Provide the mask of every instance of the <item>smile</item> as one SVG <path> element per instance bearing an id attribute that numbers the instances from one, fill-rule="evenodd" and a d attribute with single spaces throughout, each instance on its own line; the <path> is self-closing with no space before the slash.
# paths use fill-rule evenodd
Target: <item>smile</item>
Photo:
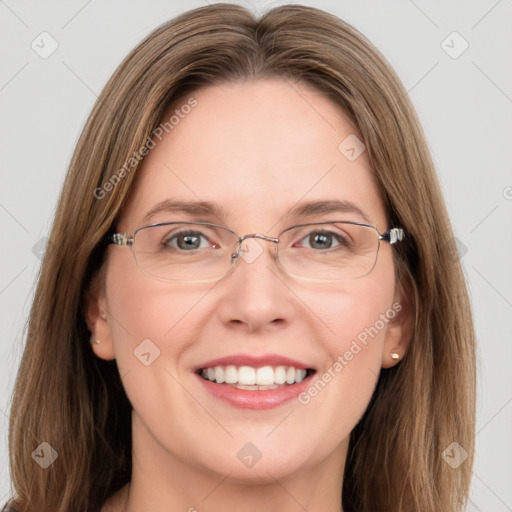
<path id="1" fill-rule="evenodd" d="M 203 389 L 212 397 L 237 408 L 258 410 L 269 409 L 280 406 L 286 402 L 295 398 L 311 384 L 311 380 L 316 370 L 301 361 L 277 354 L 269 354 L 256 356 L 247 354 L 235 354 L 228 356 L 203 362 L 195 367 L 193 371 Z"/>
<path id="2" fill-rule="evenodd" d="M 218 366 L 199 369 L 199 373 L 203 379 L 219 384 L 229 385 L 238 389 L 257 391 L 269 390 L 292 385 L 303 381 L 309 373 L 314 371 L 301 368 L 296 368 L 292 366 L 265 366 L 257 368 L 250 366 L 238 366 L 232 365 L 222 366 Z"/>

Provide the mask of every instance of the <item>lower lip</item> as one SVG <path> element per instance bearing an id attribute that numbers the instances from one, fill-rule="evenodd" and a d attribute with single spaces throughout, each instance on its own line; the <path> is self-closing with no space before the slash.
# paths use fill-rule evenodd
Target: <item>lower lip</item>
<path id="1" fill-rule="evenodd" d="M 238 408 L 260 410 L 273 408 L 281 405 L 286 402 L 295 398 L 309 386 L 312 375 L 308 375 L 302 382 L 293 384 L 274 389 L 258 391 L 245 390 L 236 388 L 229 385 L 214 383 L 208 380 L 203 379 L 200 375 L 196 374 L 196 376 L 201 382 L 207 391 L 216 397 Z"/>

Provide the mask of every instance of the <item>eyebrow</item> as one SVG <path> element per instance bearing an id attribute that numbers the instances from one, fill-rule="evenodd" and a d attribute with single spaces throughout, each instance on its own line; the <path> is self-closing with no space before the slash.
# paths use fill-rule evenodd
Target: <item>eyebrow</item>
<path id="1" fill-rule="evenodd" d="M 208 201 L 176 201 L 168 199 L 158 203 L 149 210 L 143 217 L 143 222 L 147 222 L 154 216 L 159 213 L 183 213 L 191 216 L 200 217 L 216 217 L 219 219 L 226 219 L 229 215 L 222 207 L 215 203 Z M 298 204 L 291 209 L 282 219 L 291 218 L 303 219 L 309 217 L 334 213 L 349 213 L 356 214 L 367 223 L 371 224 L 370 220 L 363 210 L 351 202 L 342 200 L 328 200 L 326 201 L 312 201 Z"/>
<path id="2" fill-rule="evenodd" d="M 195 202 L 185 201 L 175 201 L 168 199 L 158 203 L 147 212 L 143 218 L 143 222 L 147 222 L 154 216 L 159 213 L 184 213 L 193 216 L 216 217 L 222 219 L 228 216 L 227 215 L 223 208 L 216 204 L 208 201 L 199 201 Z"/>
<path id="3" fill-rule="evenodd" d="M 370 220 L 363 210 L 351 202 L 343 200 L 330 200 L 326 201 L 313 201 L 299 204 L 290 210 L 284 217 L 296 217 L 300 219 L 307 217 L 325 214 L 338 213 L 352 213 L 357 215 L 363 219 L 366 223 L 371 224 Z"/>

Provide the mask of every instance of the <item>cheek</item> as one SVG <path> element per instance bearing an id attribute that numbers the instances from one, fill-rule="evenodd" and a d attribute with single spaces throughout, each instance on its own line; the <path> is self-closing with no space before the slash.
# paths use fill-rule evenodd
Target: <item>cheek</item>
<path id="1" fill-rule="evenodd" d="M 396 315 L 393 308 L 394 286 L 394 274 L 377 272 L 358 282 L 352 282 L 349 287 L 330 292 L 325 289 L 321 295 L 317 294 L 310 304 L 312 310 L 320 312 L 318 321 L 324 325 L 325 336 L 321 337 L 322 349 L 326 355 L 325 364 L 315 377 L 311 385 L 299 398 L 299 402 L 308 408 L 313 416 L 321 418 L 335 430 L 348 434 L 365 411 L 375 388 L 381 368 L 384 342 L 389 322 Z"/>
<path id="2" fill-rule="evenodd" d="M 107 274 L 107 301 L 111 319 L 110 323 L 117 365 L 127 395 L 135 411 L 148 430 L 158 429 L 163 423 L 168 430 L 164 437 L 178 437 L 183 434 L 179 422 L 168 421 L 162 411 L 170 411 L 187 400 L 181 384 L 188 376 L 189 369 L 184 356 L 192 345 L 198 340 L 205 321 L 212 313 L 207 300 L 201 300 L 205 294 L 204 286 L 200 290 L 189 285 L 174 287 L 170 284 L 148 278 L 139 270 L 120 263 Z M 198 417 L 203 413 L 193 400 L 191 406 Z"/>
<path id="3" fill-rule="evenodd" d="M 394 272 L 381 272 L 377 266 L 370 275 L 360 280 L 355 280 L 346 284 L 333 286 L 327 285 L 320 290 L 312 290 L 308 292 L 308 302 L 310 307 L 317 315 L 317 324 L 323 323 L 326 335 L 322 338 L 326 350 L 332 357 L 344 354 L 348 349 L 359 355 L 369 352 L 373 352 L 380 347 L 385 336 L 387 326 L 393 312 L 391 311 L 394 295 Z M 358 352 L 357 345 L 365 349 Z M 346 357 L 351 358 L 350 353 Z"/>
<path id="4" fill-rule="evenodd" d="M 174 285 L 149 278 L 141 272 L 127 256 L 132 257 L 128 252 L 115 258 L 107 270 L 107 307 L 111 317 L 110 324 L 116 359 L 122 376 L 133 370 L 138 371 L 149 366 L 158 366 L 172 369 L 179 365 L 181 354 L 192 341 L 201 325 L 201 318 L 205 316 L 205 312 L 202 308 L 206 302 L 201 300 L 206 290 L 200 291 L 189 285 Z"/>

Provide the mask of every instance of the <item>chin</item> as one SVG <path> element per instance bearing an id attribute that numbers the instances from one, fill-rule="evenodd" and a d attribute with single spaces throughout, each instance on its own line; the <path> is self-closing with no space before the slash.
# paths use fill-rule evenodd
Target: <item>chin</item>
<path id="1" fill-rule="evenodd" d="M 277 439 L 272 442 L 263 438 L 269 433 L 267 428 L 266 433 L 253 442 L 249 440 L 253 436 L 245 436 L 241 439 L 230 439 L 229 442 L 216 443 L 215 450 L 211 452 L 211 447 L 204 446 L 197 451 L 198 446 L 195 447 L 195 465 L 200 465 L 206 473 L 216 473 L 223 478 L 229 475 L 229 480 L 236 483 L 253 484 L 275 484 L 275 480 L 283 480 L 294 474 L 305 470 L 308 466 L 312 467 L 333 451 L 333 447 L 325 447 L 321 449 L 316 449 L 310 444 L 306 447 L 303 442 L 296 443 L 292 441 L 285 442 L 281 439 Z M 187 456 L 186 460 L 190 463 L 191 458 Z"/>

